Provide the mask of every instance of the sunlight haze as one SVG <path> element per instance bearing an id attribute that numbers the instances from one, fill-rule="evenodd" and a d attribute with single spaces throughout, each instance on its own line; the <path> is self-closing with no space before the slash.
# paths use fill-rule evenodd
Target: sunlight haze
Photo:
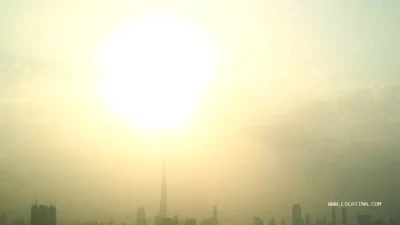
<path id="1" fill-rule="evenodd" d="M 153 14 L 155 15 L 148 15 L 144 18 L 139 18 L 130 26 L 122 27 L 101 48 L 98 65 L 105 74 L 103 92 L 104 97 L 110 102 L 110 107 L 114 107 L 129 121 L 146 129 L 170 129 L 182 125 L 189 120 L 210 83 L 215 71 L 216 52 L 210 44 L 212 40 L 207 40 L 206 35 L 195 29 L 194 25 L 182 20 L 171 18 L 170 16 Z"/>
<path id="2" fill-rule="evenodd" d="M 382 201 L 384 205 L 378 208 L 349 208 L 348 225 L 357 224 L 356 213 L 372 210 L 376 218 L 398 217 L 400 156 L 400 84 L 399 80 L 400 62 L 400 1 L 392 0 L 305 1 L 285 0 L 174 0 L 102 0 L 75 0 L 63 1 L 41 0 L 1 0 L 0 6 L 0 214 L 4 211 L 10 220 L 22 218 L 29 224 L 31 205 L 37 200 L 45 205 L 56 201 L 59 225 L 72 225 L 76 222 L 98 221 L 134 224 L 138 207 L 145 208 L 150 225 L 159 212 L 163 157 L 166 163 L 168 216 L 178 215 L 182 219 L 194 217 L 200 222 L 212 215 L 213 205 L 217 205 L 220 225 L 252 225 L 254 216 L 270 219 L 275 216 L 279 225 L 284 218 L 287 225 L 292 225 L 292 204 L 301 204 L 303 211 L 317 217 L 329 215 L 328 201 Z"/>

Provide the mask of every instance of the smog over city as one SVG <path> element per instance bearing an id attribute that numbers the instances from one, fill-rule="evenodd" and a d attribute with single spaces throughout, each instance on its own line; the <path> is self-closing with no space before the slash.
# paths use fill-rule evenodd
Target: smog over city
<path id="1" fill-rule="evenodd" d="M 63 1 L 41 0 L 0 0 L 0 225 L 399 225 L 400 221 L 400 28 L 400 0 L 336 0 L 192 0 L 73 0 Z"/>

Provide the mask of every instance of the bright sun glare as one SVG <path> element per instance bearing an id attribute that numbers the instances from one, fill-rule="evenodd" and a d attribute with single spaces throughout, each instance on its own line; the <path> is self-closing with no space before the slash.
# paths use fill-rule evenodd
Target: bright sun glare
<path id="1" fill-rule="evenodd" d="M 105 74 L 102 85 L 101 91 L 107 102 L 111 104 L 112 109 L 135 125 L 145 129 L 162 130 L 179 127 L 190 121 L 202 95 L 210 82 L 215 64 L 215 53 L 211 47 L 209 38 L 193 25 L 182 20 L 166 16 L 148 16 L 138 20 L 134 24 L 123 27 L 101 46 L 101 51 L 99 55 L 99 64 Z"/>

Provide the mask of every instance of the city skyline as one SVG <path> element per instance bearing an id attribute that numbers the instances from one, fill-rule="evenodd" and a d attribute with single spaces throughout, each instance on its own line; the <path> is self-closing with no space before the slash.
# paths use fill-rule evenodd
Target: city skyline
<path id="1" fill-rule="evenodd" d="M 197 222 L 196 218 L 189 217 L 180 220 L 176 212 L 173 217 L 168 216 L 167 209 L 167 183 L 166 166 L 165 157 L 162 160 L 162 165 L 159 208 L 158 214 L 154 218 L 154 220 L 147 216 L 144 207 L 139 207 L 137 210 L 134 225 L 147 225 L 152 222 L 156 225 L 198 225 L 219 225 L 218 213 L 218 209 L 217 205 L 213 205 L 212 210 L 212 216 Z M 291 221 L 293 225 L 347 225 L 347 209 L 352 206 L 357 209 L 356 204 L 360 206 L 365 206 L 363 202 L 353 202 L 339 203 L 346 206 L 341 206 L 335 202 L 327 202 L 328 205 L 331 210 L 329 215 L 331 219 L 327 221 L 327 215 L 321 216 L 315 216 L 315 223 L 312 222 L 311 215 L 310 213 L 304 213 L 302 210 L 301 204 L 293 204 L 292 207 Z M 45 205 L 37 202 L 31 206 L 29 225 L 60 225 L 57 221 L 57 213 L 56 206 L 53 204 Z M 387 220 L 383 219 L 380 217 L 372 219 L 371 214 L 362 214 L 356 213 L 356 223 L 350 225 L 398 225 L 399 223 L 398 219 L 392 217 Z M 264 223 L 265 220 L 258 216 L 253 215 L 253 225 L 276 225 L 276 216 L 272 215 L 267 220 L 268 224 Z M 106 223 L 109 225 L 114 225 L 115 223 L 112 215 L 110 221 L 106 222 L 107 221 L 100 222 L 96 219 L 91 220 L 96 222 L 84 222 L 88 225 L 102 225 Z M 7 216 L 3 211 L 0 218 L 0 225 L 8 225 Z M 11 225 L 25 225 L 25 219 L 18 218 L 13 220 Z M 336 210 L 337 208 L 341 209 L 341 224 L 336 224 L 337 218 Z M 383 205 L 380 201 L 379 204 L 373 204 L 369 207 L 379 207 Z M 285 218 L 280 221 L 282 225 L 286 225 Z M 122 225 L 127 225 L 126 221 L 121 221 Z M 83 221 L 76 221 L 75 225 L 79 224 Z M 66 225 L 64 221 L 61 225 Z M 248 223 L 250 225 L 250 219 Z M 288 217 L 280 217 L 284 218 Z"/>
<path id="2" fill-rule="evenodd" d="M 30 212 L 30 219 L 28 224 L 35 225 L 58 225 L 57 218 L 57 213 L 56 206 L 39 204 L 37 202 L 32 205 Z M 159 224 L 193 224 L 191 225 L 200 224 L 208 225 L 213 224 L 218 224 L 217 208 L 214 204 L 212 216 L 210 219 L 204 219 L 200 222 L 198 224 L 196 218 L 188 218 L 178 219 L 178 213 L 173 217 L 165 217 L 163 221 Z M 399 221 L 393 218 L 385 218 L 378 217 L 373 219 L 373 215 L 369 214 L 358 214 L 357 212 L 356 217 L 357 219 L 355 225 L 398 225 Z M 298 223 L 303 224 L 306 220 L 310 221 L 311 214 L 301 213 L 301 204 L 294 204 L 292 207 L 292 217 L 291 219 L 292 223 Z M 332 208 L 330 216 L 333 218 L 329 221 L 326 215 L 322 217 L 315 217 L 315 223 L 310 222 L 309 225 L 333 225 L 335 213 L 335 207 L 328 207 Z M 145 210 L 142 206 L 137 211 L 136 218 L 136 225 L 146 225 L 149 217 L 146 217 Z M 8 221 L 5 213 L 2 213 L 0 219 L 0 224 L 3 225 L 11 224 L 16 225 L 25 225 L 25 220 L 21 218 Z M 102 222 L 96 219 L 90 220 L 96 222 L 75 221 L 75 225 L 84 222 L 84 224 L 105 224 L 114 225 L 115 222 L 112 216 L 111 220 Z M 342 212 L 341 216 L 343 222 L 339 225 L 345 225 L 347 220 L 347 214 L 345 209 L 349 207 L 340 207 Z M 253 216 L 253 225 L 264 225 L 264 219 L 257 216 Z M 270 219 L 265 219 L 268 221 L 268 225 L 275 225 L 275 221 L 276 217 L 271 215 Z M 280 222 L 285 225 L 285 219 Z M 123 221 L 121 221 L 122 224 L 130 224 Z M 251 220 L 249 220 L 247 224 L 251 225 Z M 156 218 L 153 222 L 157 224 Z M 63 225 L 66 223 L 62 222 Z"/>

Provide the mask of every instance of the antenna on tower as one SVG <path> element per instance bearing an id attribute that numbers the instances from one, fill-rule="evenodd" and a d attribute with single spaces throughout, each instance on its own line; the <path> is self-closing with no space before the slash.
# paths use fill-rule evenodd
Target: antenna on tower
<path id="1" fill-rule="evenodd" d="M 165 171 L 166 167 L 165 166 L 165 158 L 164 156 L 162 161 L 163 163 L 163 175 L 165 178 Z"/>

